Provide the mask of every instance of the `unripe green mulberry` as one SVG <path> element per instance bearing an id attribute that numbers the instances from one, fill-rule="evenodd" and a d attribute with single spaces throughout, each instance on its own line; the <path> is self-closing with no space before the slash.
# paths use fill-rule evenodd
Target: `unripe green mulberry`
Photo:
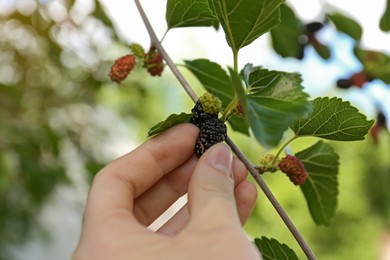
<path id="1" fill-rule="evenodd" d="M 204 112 L 209 114 L 213 114 L 217 113 L 221 110 L 222 104 L 222 103 L 219 99 L 219 98 L 208 92 L 205 93 L 205 94 L 200 97 L 198 99 L 202 106 Z"/>

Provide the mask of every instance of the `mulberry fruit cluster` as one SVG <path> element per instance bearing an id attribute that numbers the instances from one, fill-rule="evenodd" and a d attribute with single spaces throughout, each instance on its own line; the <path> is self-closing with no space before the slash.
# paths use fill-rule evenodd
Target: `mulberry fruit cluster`
<path id="1" fill-rule="evenodd" d="M 145 56 L 144 58 L 144 62 L 143 67 L 145 67 L 148 71 L 150 75 L 155 76 L 161 76 L 162 72 L 163 72 L 164 66 L 163 59 L 160 53 L 159 53 L 157 49 L 153 48 L 151 48 Z"/>
<path id="2" fill-rule="evenodd" d="M 218 113 L 211 114 L 204 112 L 202 105 L 200 102 L 201 101 L 197 101 L 194 107 L 191 111 L 192 112 L 192 116 L 190 120 L 190 122 L 194 124 L 198 127 L 200 128 L 202 123 L 210 119 L 217 118 L 218 118 Z"/>
<path id="3" fill-rule="evenodd" d="M 199 98 L 192 110 L 192 117 L 189 121 L 194 124 L 201 129 L 198 136 L 195 148 L 195 153 L 198 158 L 208 149 L 213 145 L 217 143 L 222 142 L 226 139 L 227 135 L 227 128 L 223 121 L 218 118 L 218 113 L 221 108 L 221 103 L 218 98 L 214 96 L 208 93 Z M 204 112 L 206 111 L 210 113 Z"/>
<path id="4" fill-rule="evenodd" d="M 287 175 L 292 182 L 296 185 L 301 185 L 306 181 L 307 177 L 307 173 L 303 163 L 296 156 L 288 155 L 282 159 L 281 160 L 278 165 L 281 171 L 287 174 Z"/>

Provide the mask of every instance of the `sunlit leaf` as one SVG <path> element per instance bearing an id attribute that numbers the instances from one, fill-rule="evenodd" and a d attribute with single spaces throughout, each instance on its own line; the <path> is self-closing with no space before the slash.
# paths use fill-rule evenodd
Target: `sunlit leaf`
<path id="1" fill-rule="evenodd" d="M 191 117 L 192 117 L 192 114 L 180 113 L 182 114 L 173 114 L 168 117 L 168 118 L 154 126 L 148 131 L 148 136 L 153 136 L 158 134 L 176 125 L 183 123 L 188 122 Z"/>
<path id="2" fill-rule="evenodd" d="M 270 71 L 263 69 L 257 69 L 251 74 L 249 82 L 250 87 L 253 91 L 247 96 L 245 110 L 247 119 L 254 134 L 259 143 L 268 147 L 276 146 L 282 137 L 284 132 L 292 122 L 296 120 L 308 111 L 310 106 L 307 100 L 308 96 L 302 89 L 300 75 L 293 73 L 288 73 L 276 71 Z"/>
<path id="3" fill-rule="evenodd" d="M 211 0 L 213 4 L 213 7 L 216 13 L 224 31 L 228 42 L 234 53 L 236 53 L 243 47 L 249 44 L 265 33 L 269 31 L 277 25 L 280 21 L 280 12 L 279 7 L 285 0 L 258 0 L 254 1 L 250 0 Z"/>
<path id="4" fill-rule="evenodd" d="M 360 25 L 354 20 L 342 14 L 338 13 L 333 13 L 331 14 L 327 14 L 327 17 L 333 22 L 337 29 L 337 30 L 346 34 L 356 40 L 360 40 L 362 35 L 362 29 Z"/>
<path id="5" fill-rule="evenodd" d="M 338 186 L 338 182 L 337 178 L 338 174 L 339 157 L 330 145 L 319 141 L 314 145 L 305 150 L 298 153 L 296 155 L 303 163 L 308 174 L 308 177 L 303 185 L 300 186 L 307 203 L 312 217 L 316 224 L 321 225 L 329 225 L 331 220 L 334 215 L 337 206 Z"/>
<path id="6" fill-rule="evenodd" d="M 371 127 L 374 121 L 374 120 L 368 121 L 365 115 L 361 114 L 358 109 L 352 106 L 348 101 L 344 101 L 339 98 L 320 97 L 311 102 L 313 103 L 312 109 L 309 115 L 300 119 L 293 123 L 291 127 L 297 136 L 313 136 L 331 140 L 344 141 L 350 141 L 363 140 L 368 131 Z"/>
<path id="7" fill-rule="evenodd" d="M 283 244 L 274 239 L 273 238 L 269 239 L 265 237 L 260 237 L 262 238 L 256 238 L 254 241 L 257 247 L 261 253 L 263 259 L 266 260 L 298 260 L 298 258 L 294 251 L 289 247 L 285 244 Z"/>
<path id="8" fill-rule="evenodd" d="M 249 63 L 247 63 L 241 71 L 240 73 L 241 77 L 242 78 L 244 82 L 246 87 L 249 88 L 250 86 L 249 80 L 250 76 L 250 74 L 254 71 L 254 67 L 253 64 Z"/>
<path id="9" fill-rule="evenodd" d="M 181 27 L 198 26 L 210 26 L 214 25 L 217 21 L 216 17 L 213 13 L 209 6 L 209 0 L 167 0 L 166 18 L 167 24 L 169 29 Z"/>

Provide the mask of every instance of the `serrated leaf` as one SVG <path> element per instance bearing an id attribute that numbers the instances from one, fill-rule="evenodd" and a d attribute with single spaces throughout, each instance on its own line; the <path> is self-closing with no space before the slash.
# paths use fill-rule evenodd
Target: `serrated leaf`
<path id="1" fill-rule="evenodd" d="M 261 239 L 257 238 L 254 241 L 262 256 L 264 260 L 298 260 L 298 258 L 294 251 L 289 247 L 285 244 L 283 244 L 274 239 L 273 238 L 269 239 L 263 236 Z"/>
<path id="2" fill-rule="evenodd" d="M 338 13 L 333 13 L 331 14 L 327 14 L 327 17 L 333 22 L 336 27 L 337 30 L 346 34 L 358 41 L 361 39 L 362 33 L 362 29 L 360 25 L 354 20 L 342 14 Z"/>
<path id="3" fill-rule="evenodd" d="M 358 109 L 354 107 L 347 101 L 337 98 L 320 97 L 312 101 L 313 105 L 310 114 L 306 117 L 299 119 L 290 126 L 297 136 L 313 136 L 326 139 L 340 141 L 350 141 L 363 140 L 365 135 L 366 135 L 373 124 L 374 120 L 368 121 L 365 115 L 359 113 Z"/>
<path id="4" fill-rule="evenodd" d="M 338 186 L 338 174 L 339 158 L 338 154 L 334 152 L 333 148 L 328 144 L 319 141 L 314 145 L 296 154 L 296 155 L 303 163 L 308 174 L 308 177 L 303 185 L 300 186 L 309 208 L 309 210 L 314 221 L 318 225 L 329 225 L 334 215 L 337 206 Z"/>
<path id="5" fill-rule="evenodd" d="M 251 75 L 249 80 L 250 84 L 250 94 L 247 96 L 245 109 L 247 118 L 250 126 L 258 142 L 266 147 L 275 146 L 277 145 L 290 124 L 308 111 L 310 107 L 307 94 L 303 92 L 302 88 L 300 75 L 293 73 L 288 73 L 276 71 L 270 71 L 263 69 L 256 69 Z"/>
<path id="6" fill-rule="evenodd" d="M 176 28 L 180 27 L 199 26 L 210 26 L 214 25 L 217 21 L 216 17 L 210 8 L 208 0 L 168 0 L 167 3 L 166 14 L 166 18 L 168 29 Z"/>
<path id="7" fill-rule="evenodd" d="M 353 50 L 355 55 L 359 60 L 362 64 L 364 68 L 364 72 L 366 72 L 368 76 L 375 79 L 376 78 L 381 80 L 387 84 L 390 84 L 390 57 L 384 53 L 375 51 L 364 50 L 357 47 Z"/>
<path id="8" fill-rule="evenodd" d="M 234 90 L 232 84 L 231 79 L 225 70 L 218 64 L 210 61 L 206 59 L 196 59 L 198 60 L 185 61 L 186 66 L 195 76 L 200 82 L 207 91 L 213 94 L 219 98 L 222 102 L 222 107 L 225 109 L 234 97 Z M 228 120 L 231 125 L 233 130 L 238 131 L 244 134 L 249 135 L 249 126 L 247 122 L 239 118 L 232 118 Z"/>
<path id="9" fill-rule="evenodd" d="M 280 21 L 280 12 L 279 7 L 285 0 L 255 0 L 257 1 L 249 0 L 211 0 L 216 14 L 225 33 L 227 41 L 234 53 L 238 53 L 241 48 L 249 44 L 265 33 L 269 31 L 277 25 Z"/>
<path id="10" fill-rule="evenodd" d="M 281 14 L 281 21 L 278 26 L 271 30 L 272 45 L 274 49 L 280 56 L 285 57 L 289 57 L 302 58 L 303 47 L 300 42 L 299 38 L 302 33 L 302 25 L 299 19 L 295 15 L 294 11 L 289 7 L 284 4 L 280 6 Z"/>
<path id="11" fill-rule="evenodd" d="M 192 114 L 182 113 L 180 114 L 173 114 L 168 117 L 168 118 L 154 126 L 148 131 L 148 136 L 150 137 L 158 134 L 174 126 L 179 124 L 188 122 L 189 120 L 192 116 Z"/>
<path id="12" fill-rule="evenodd" d="M 386 32 L 390 31 L 390 0 L 387 0 L 386 8 L 381 18 L 380 23 L 380 29 L 385 32 Z"/>

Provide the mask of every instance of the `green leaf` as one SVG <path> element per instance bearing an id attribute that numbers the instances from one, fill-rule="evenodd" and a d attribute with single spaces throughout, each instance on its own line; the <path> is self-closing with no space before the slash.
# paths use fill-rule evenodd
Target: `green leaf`
<path id="1" fill-rule="evenodd" d="M 274 49 L 280 56 L 285 57 L 293 57 L 298 58 L 302 57 L 303 46 L 300 44 L 299 38 L 302 33 L 302 25 L 299 19 L 295 15 L 294 11 L 289 7 L 284 4 L 280 6 L 281 14 L 281 23 L 271 31 L 272 45 Z"/>
<path id="2" fill-rule="evenodd" d="M 390 0 L 387 0 L 386 8 L 381 18 L 380 23 L 380 29 L 385 32 L 386 32 L 390 31 Z"/>
<path id="3" fill-rule="evenodd" d="M 228 121 L 233 130 L 244 134 L 249 136 L 249 125 L 245 118 L 235 115 L 234 115 L 230 117 Z"/>
<path id="4" fill-rule="evenodd" d="M 196 59 L 198 60 L 185 61 L 186 66 L 195 76 L 200 82 L 207 91 L 213 94 L 219 98 L 222 102 L 222 107 L 225 108 L 233 100 L 234 96 L 234 90 L 232 84 L 231 79 L 224 69 L 222 69 L 220 65 L 214 62 L 212 62 L 206 59 Z M 249 125 L 245 120 L 238 117 L 233 117 L 229 119 L 230 126 L 231 124 L 233 130 L 238 131 L 244 134 L 249 135 Z"/>
<path id="5" fill-rule="evenodd" d="M 148 131 L 148 136 L 150 137 L 158 134 L 176 125 L 183 123 L 190 121 L 189 120 L 192 116 L 192 114 L 182 113 L 180 114 L 173 114 L 168 117 L 168 118 L 154 126 Z"/>
<path id="6" fill-rule="evenodd" d="M 300 186 L 309 208 L 309 210 L 313 219 L 317 225 L 329 225 L 331 220 L 334 215 L 337 206 L 338 184 L 338 179 L 337 181 L 338 174 L 339 158 L 338 154 L 334 152 L 333 148 L 328 144 L 319 141 L 314 145 L 305 150 L 298 153 L 296 155 L 303 163 L 308 174 L 308 177 L 303 185 Z"/>
<path id="7" fill-rule="evenodd" d="M 354 50 L 354 54 L 359 60 L 362 64 L 364 68 L 364 72 L 371 78 L 375 79 L 376 78 L 381 80 L 387 84 L 390 84 L 390 57 L 384 53 L 375 51 L 365 50 L 356 47 Z"/>
<path id="8" fill-rule="evenodd" d="M 168 0 L 167 3 L 166 14 L 166 18 L 168 29 L 176 28 L 180 27 L 199 26 L 211 26 L 216 24 L 217 20 L 216 16 L 213 13 L 209 6 L 209 0 Z"/>
<path id="9" fill-rule="evenodd" d="M 348 35 L 354 39 L 358 41 L 361 39 L 362 33 L 362 29 L 360 25 L 354 20 L 342 14 L 338 13 L 333 13 L 331 14 L 327 14 L 327 17 L 333 22 L 336 27 L 338 31 L 342 32 Z"/>
<path id="10" fill-rule="evenodd" d="M 265 33 L 269 31 L 277 25 L 280 21 L 280 12 L 279 7 L 285 0 L 239 0 L 241 1 L 233 0 L 211 0 L 216 14 L 225 33 L 227 41 L 234 53 L 238 53 L 241 48 L 249 44 Z"/>
<path id="11" fill-rule="evenodd" d="M 234 92 L 229 75 L 226 72 L 219 64 L 210 61 L 206 59 L 196 59 L 198 60 L 185 61 L 186 66 L 195 76 L 200 82 L 207 91 L 213 94 L 219 98 L 222 102 L 224 109 L 234 97 Z"/>
<path id="12" fill-rule="evenodd" d="M 250 126 L 258 142 L 265 146 L 276 146 L 282 137 L 285 130 L 287 130 L 289 125 L 307 112 L 311 108 L 307 99 L 308 95 L 302 91 L 300 74 L 271 71 L 259 68 L 251 73 L 249 81 L 250 85 L 250 94 L 247 96 L 245 109 L 247 118 Z"/>
<path id="13" fill-rule="evenodd" d="M 262 256 L 264 260 L 298 260 L 298 258 L 295 252 L 289 247 L 285 244 L 282 244 L 275 239 L 269 239 L 263 236 L 261 239 L 257 238 L 254 241 Z"/>
<path id="14" fill-rule="evenodd" d="M 312 110 L 308 116 L 300 119 L 293 123 L 291 127 L 297 136 L 313 136 L 321 138 L 339 141 L 350 141 L 363 140 L 365 135 L 366 135 L 373 124 L 374 120 L 368 121 L 365 115 L 359 113 L 358 109 L 352 106 L 348 101 L 344 101 L 339 98 L 320 97 L 314 100 Z"/>

